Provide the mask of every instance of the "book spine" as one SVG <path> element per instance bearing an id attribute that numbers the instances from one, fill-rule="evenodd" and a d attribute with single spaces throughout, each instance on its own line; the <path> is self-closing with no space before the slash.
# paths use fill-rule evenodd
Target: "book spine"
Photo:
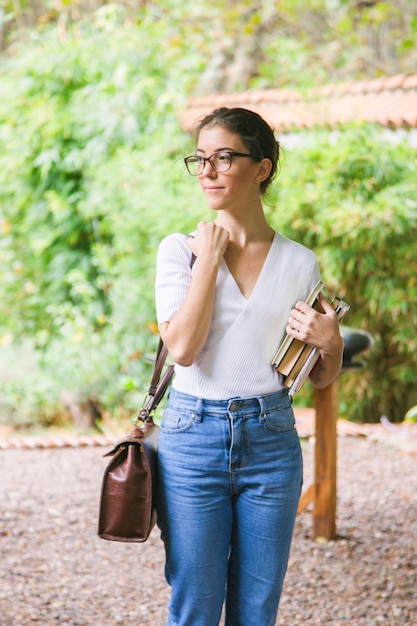
<path id="1" fill-rule="evenodd" d="M 295 357 L 296 353 L 302 351 L 303 342 L 297 340 L 287 335 L 279 347 L 271 363 L 277 369 L 284 357 L 289 358 L 291 363 L 297 359 L 299 355 Z M 306 300 L 306 303 L 311 306 L 317 304 L 318 295 L 322 290 L 325 283 L 320 279 Z M 291 354 L 287 354 L 290 350 Z M 284 373 L 279 370 L 281 374 Z"/>

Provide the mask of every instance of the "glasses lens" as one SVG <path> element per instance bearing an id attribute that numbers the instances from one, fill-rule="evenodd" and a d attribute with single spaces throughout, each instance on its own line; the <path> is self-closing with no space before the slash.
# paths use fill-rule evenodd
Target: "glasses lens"
<path id="1" fill-rule="evenodd" d="M 187 157 L 184 160 L 189 173 L 194 176 L 200 175 L 203 171 L 206 163 L 208 161 L 213 169 L 217 172 L 225 172 L 230 169 L 232 161 L 232 154 L 228 152 L 213 153 L 209 158 L 201 157 L 196 155 Z"/>
<path id="2" fill-rule="evenodd" d="M 221 153 L 216 153 L 211 156 L 210 161 L 217 172 L 224 172 L 229 170 L 231 166 L 231 160 L 232 158 L 230 153 L 226 152 L 219 152 Z"/>
<path id="3" fill-rule="evenodd" d="M 204 161 L 202 161 L 199 157 L 195 156 L 191 156 L 184 159 L 187 169 L 190 174 L 195 176 L 199 174 L 202 170 Z"/>

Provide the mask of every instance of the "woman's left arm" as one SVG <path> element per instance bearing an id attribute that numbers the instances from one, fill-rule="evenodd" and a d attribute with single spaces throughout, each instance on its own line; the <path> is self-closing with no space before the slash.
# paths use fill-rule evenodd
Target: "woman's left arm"
<path id="1" fill-rule="evenodd" d="M 291 311 L 286 331 L 291 336 L 317 348 L 320 352 L 320 357 L 310 374 L 309 378 L 314 387 L 321 389 L 330 384 L 337 376 L 341 369 L 343 353 L 343 340 L 340 333 L 339 323 L 335 311 L 320 293 L 320 303 L 323 309 L 323 313 L 317 311 L 304 302 L 298 302 Z"/>

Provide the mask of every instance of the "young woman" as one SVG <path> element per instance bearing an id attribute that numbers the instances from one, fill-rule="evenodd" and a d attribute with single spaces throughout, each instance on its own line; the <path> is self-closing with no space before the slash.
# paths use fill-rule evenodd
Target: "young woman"
<path id="1" fill-rule="evenodd" d="M 199 223 L 193 235 L 173 234 L 161 241 L 157 257 L 156 304 L 160 333 L 175 362 L 175 376 L 162 422 L 159 443 L 159 482 L 158 522 L 166 552 L 166 578 L 171 587 L 168 626 L 218 626 L 225 602 L 225 626 L 273 626 L 276 619 L 302 483 L 302 457 L 288 390 L 270 363 L 285 332 L 320 349 L 320 358 L 310 376 L 313 385 L 321 388 L 329 384 L 340 371 L 343 345 L 335 312 L 323 297 L 321 302 L 324 313 L 318 313 L 304 302 L 320 276 L 313 252 L 279 234 L 266 222 L 261 199 L 276 173 L 279 160 L 279 145 L 270 126 L 256 113 L 240 108 L 219 108 L 206 117 L 198 124 L 196 153 L 184 160 L 190 174 L 196 176 L 215 220 Z"/>

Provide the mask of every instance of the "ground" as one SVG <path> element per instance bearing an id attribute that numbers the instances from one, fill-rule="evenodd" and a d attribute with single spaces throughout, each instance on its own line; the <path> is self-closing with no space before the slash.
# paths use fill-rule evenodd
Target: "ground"
<path id="1" fill-rule="evenodd" d="M 163 576 L 164 554 L 157 527 L 146 544 L 126 544 L 103 541 L 96 536 L 98 498 L 103 470 L 108 460 L 102 458 L 105 447 L 72 438 L 73 447 L 0 448 L 0 547 L 1 551 L 0 590 L 0 621 L 2 626 L 53 626 L 164 626 L 169 592 Z M 308 509 L 297 518 L 293 544 L 277 626 L 331 625 L 336 626 L 400 626 L 417 624 L 417 520 L 416 509 L 417 475 L 416 469 L 417 443 L 411 430 L 405 435 L 378 428 L 355 427 L 340 425 L 338 441 L 338 469 L 337 540 L 319 544 L 311 539 L 311 514 Z M 308 420 L 298 426 L 302 436 L 306 486 L 311 482 L 314 447 Z"/>

